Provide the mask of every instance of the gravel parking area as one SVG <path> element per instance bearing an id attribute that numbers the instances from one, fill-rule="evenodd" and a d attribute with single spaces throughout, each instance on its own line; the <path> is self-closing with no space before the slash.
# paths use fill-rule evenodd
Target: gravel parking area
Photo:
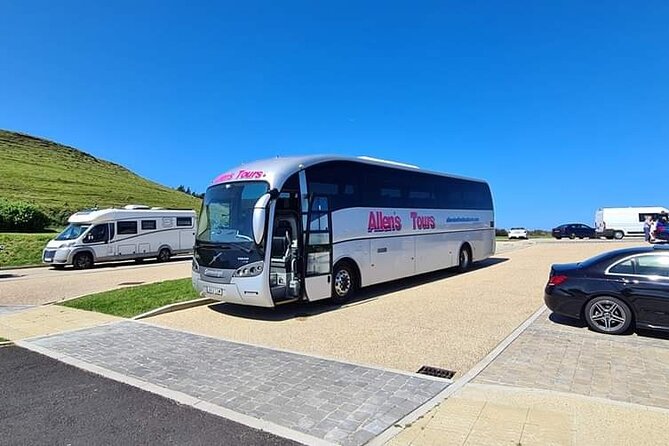
<path id="1" fill-rule="evenodd" d="M 415 372 L 424 364 L 456 371 L 458 376 L 473 366 L 521 323 L 541 306 L 549 267 L 552 263 L 576 261 L 610 249 L 633 246 L 640 242 L 610 242 L 564 241 L 557 243 L 535 243 L 516 245 L 524 249 L 506 249 L 481 267 L 466 274 L 438 273 L 370 288 L 365 291 L 365 298 L 341 308 L 319 303 L 283 306 L 272 310 L 222 304 L 195 308 L 148 319 L 152 323 L 217 337 L 318 355 L 349 361 Z"/>

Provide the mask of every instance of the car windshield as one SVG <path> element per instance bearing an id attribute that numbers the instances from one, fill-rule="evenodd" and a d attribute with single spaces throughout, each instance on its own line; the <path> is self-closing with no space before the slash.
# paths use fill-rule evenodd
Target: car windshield
<path id="1" fill-rule="evenodd" d="M 253 235 L 252 224 L 253 208 L 257 200 L 268 191 L 268 184 L 264 182 L 238 182 L 234 183 L 225 183 L 211 187 L 206 191 L 199 219 L 197 240 L 202 242 L 221 243 L 232 243 L 249 248 L 255 245 Z"/>
<path id="2" fill-rule="evenodd" d="M 526 229 L 523 228 L 511 228 L 511 231 L 522 231 Z"/>
<path id="3" fill-rule="evenodd" d="M 54 239 L 61 241 L 68 240 L 72 240 L 76 239 L 84 233 L 91 225 L 89 224 L 70 224 Z"/>

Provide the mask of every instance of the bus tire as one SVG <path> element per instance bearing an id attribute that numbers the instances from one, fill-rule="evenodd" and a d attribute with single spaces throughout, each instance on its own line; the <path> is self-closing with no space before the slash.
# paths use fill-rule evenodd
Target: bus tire
<path id="1" fill-rule="evenodd" d="M 467 271 L 471 266 L 472 262 L 472 258 L 471 249 L 468 244 L 464 244 L 461 248 L 459 252 L 458 259 L 458 272 L 462 273 Z"/>
<path id="2" fill-rule="evenodd" d="M 157 261 L 160 262 L 166 262 L 170 260 L 171 254 L 170 250 L 166 248 L 162 248 L 159 252 L 157 257 Z"/>
<path id="3" fill-rule="evenodd" d="M 333 270 L 332 290 L 331 299 L 335 304 L 342 304 L 353 298 L 357 290 L 357 275 L 354 267 L 348 262 L 343 261 L 336 264 Z"/>
<path id="4" fill-rule="evenodd" d="M 82 252 L 75 255 L 73 259 L 73 265 L 74 269 L 79 269 L 77 270 L 85 269 L 91 269 L 94 263 L 93 257 L 90 253 L 86 252 Z"/>

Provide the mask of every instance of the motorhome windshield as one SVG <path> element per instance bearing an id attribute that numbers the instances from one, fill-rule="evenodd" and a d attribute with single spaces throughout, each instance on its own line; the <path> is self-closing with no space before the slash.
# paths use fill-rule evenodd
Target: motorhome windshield
<path id="1" fill-rule="evenodd" d="M 200 214 L 197 239 L 202 242 L 243 244 L 249 247 L 253 245 L 253 235 L 252 224 L 253 208 L 257 200 L 268 191 L 268 184 L 264 182 L 239 182 L 222 184 L 209 188 L 205 194 L 202 209 Z"/>
<path id="2" fill-rule="evenodd" d="M 84 233 L 91 225 L 89 224 L 70 224 L 54 239 L 61 241 L 68 240 L 72 240 L 76 239 Z"/>

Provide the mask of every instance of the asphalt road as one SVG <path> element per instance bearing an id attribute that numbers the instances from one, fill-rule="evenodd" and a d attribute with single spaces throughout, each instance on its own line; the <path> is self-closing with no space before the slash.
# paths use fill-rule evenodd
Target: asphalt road
<path id="1" fill-rule="evenodd" d="M 11 346 L 0 348 L 0 445 L 30 444 L 35 445 L 108 445 L 112 444 L 191 445 L 295 445 L 296 443 L 172 401 L 151 393 L 95 375 L 27 350 Z"/>
<path id="2" fill-rule="evenodd" d="M 132 262 L 102 263 L 89 270 L 76 270 L 69 268 L 62 270 L 56 270 L 48 267 L 19 269 L 0 269 L 0 305 L 38 305 L 46 303 L 127 286 L 190 277 L 191 273 L 191 258 L 179 258 L 166 263 L 160 263 L 148 260 L 140 264 Z"/>

